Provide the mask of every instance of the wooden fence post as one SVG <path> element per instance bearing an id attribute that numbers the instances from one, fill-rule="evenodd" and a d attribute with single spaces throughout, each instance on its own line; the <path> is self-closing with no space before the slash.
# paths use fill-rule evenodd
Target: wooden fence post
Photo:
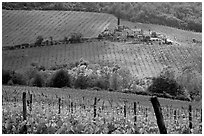
<path id="1" fill-rule="evenodd" d="M 192 107 L 193 106 L 189 105 L 189 128 L 191 132 L 192 126 Z"/>
<path id="2" fill-rule="evenodd" d="M 95 96 L 94 103 L 94 119 L 96 116 L 96 108 L 97 98 Z"/>
<path id="3" fill-rule="evenodd" d="M 27 113 L 26 108 L 26 92 L 23 92 L 23 99 L 22 97 L 23 103 L 23 120 L 26 120 L 26 113 L 27 115 L 26 111 Z"/>
<path id="4" fill-rule="evenodd" d="M 105 101 L 103 101 L 102 108 L 102 112 L 105 108 L 105 105 L 104 107 Z"/>
<path id="5" fill-rule="evenodd" d="M 196 108 L 195 113 L 196 119 L 198 116 L 198 108 L 197 110 Z"/>
<path id="6" fill-rule="evenodd" d="M 70 103 L 71 105 L 70 100 L 70 94 L 68 97 L 68 108 L 70 113 L 70 108 L 71 107 Z"/>
<path id="7" fill-rule="evenodd" d="M 176 115 L 176 109 L 174 109 L 174 121 L 176 124 L 176 118 L 177 120 Z"/>
<path id="8" fill-rule="evenodd" d="M 32 94 L 30 94 L 30 113 L 32 110 Z"/>
<path id="9" fill-rule="evenodd" d="M 155 114 L 157 119 L 157 123 L 161 134 L 167 134 L 167 132 L 164 121 L 162 113 L 162 110 L 159 102 L 157 98 L 158 97 L 153 97 L 150 99 L 154 109 Z"/>
<path id="10" fill-rule="evenodd" d="M 134 124 L 136 127 L 137 118 L 136 111 L 137 105 L 135 101 L 134 104 Z"/>
<path id="11" fill-rule="evenodd" d="M 124 102 L 124 117 L 126 117 L 126 102 Z"/>
<path id="12" fill-rule="evenodd" d="M 64 107 L 63 101 L 64 99 L 62 96 L 61 100 L 61 104 L 62 110 Z"/>
<path id="13" fill-rule="evenodd" d="M 61 112 L 61 107 L 60 109 L 61 105 L 61 98 L 58 98 L 58 106 L 59 104 L 58 110 L 58 114 L 62 113 Z"/>
<path id="14" fill-rule="evenodd" d="M 73 113 L 73 102 L 71 100 L 71 113 Z"/>
<path id="15" fill-rule="evenodd" d="M 199 128 L 202 129 L 202 108 L 200 109 L 200 113 L 201 119 L 200 120 L 200 124 Z"/>
<path id="16" fill-rule="evenodd" d="M 83 108 L 85 111 L 85 103 L 84 105 L 85 100 L 83 96 Z"/>
<path id="17" fill-rule="evenodd" d="M 147 123 L 148 120 L 148 108 L 145 108 L 145 119 Z"/>
<path id="18" fill-rule="evenodd" d="M 16 97 L 14 97 L 14 107 L 18 106 L 15 104 L 17 104 L 16 99 Z M 2 98 L 2 100 L 3 100 L 3 99 Z"/>

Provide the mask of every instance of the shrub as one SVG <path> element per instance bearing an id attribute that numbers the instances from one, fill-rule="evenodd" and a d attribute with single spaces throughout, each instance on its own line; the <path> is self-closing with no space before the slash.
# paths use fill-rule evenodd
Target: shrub
<path id="1" fill-rule="evenodd" d="M 123 88 L 128 88 L 129 87 L 131 82 L 129 82 L 133 80 L 132 76 L 130 72 L 127 68 L 122 67 L 117 71 L 120 76 L 122 81 L 121 84 L 122 88 L 125 89 Z"/>
<path id="2" fill-rule="evenodd" d="M 111 89 L 119 91 L 121 89 L 123 88 L 121 88 L 122 84 L 121 86 L 122 82 L 122 77 L 116 72 L 115 72 L 111 74 L 109 81 L 110 87 Z"/>
<path id="3" fill-rule="evenodd" d="M 78 61 L 74 62 L 70 62 L 68 66 L 67 65 L 68 69 L 71 69 L 78 66 L 80 62 Z"/>
<path id="4" fill-rule="evenodd" d="M 70 87 L 70 77 L 68 73 L 69 72 L 64 71 L 66 70 L 61 69 L 57 71 L 53 76 L 50 81 L 49 86 L 52 87 L 56 87 L 60 88 L 65 87 Z"/>
<path id="5" fill-rule="evenodd" d="M 41 73 L 37 73 L 33 79 L 32 77 L 31 85 L 34 86 L 41 87 L 45 86 L 45 82 L 43 78 L 40 74 Z"/>
<path id="6" fill-rule="evenodd" d="M 87 87 L 94 88 L 92 87 L 97 87 L 101 89 L 107 90 L 109 87 L 109 81 L 102 77 L 97 77 L 97 76 L 96 74 L 94 78 L 93 74 L 91 77 L 89 76 L 86 82 L 87 82 Z"/>
<path id="7" fill-rule="evenodd" d="M 7 84 L 12 86 L 13 85 L 14 85 L 13 81 L 11 80 L 9 80 Z"/>
<path id="8" fill-rule="evenodd" d="M 174 72 L 176 72 L 174 68 L 170 66 L 165 66 L 167 67 L 164 67 L 160 74 L 160 77 L 165 78 L 171 79 L 175 79 L 176 73 Z"/>
<path id="9" fill-rule="evenodd" d="M 14 73 L 14 74 L 11 80 L 12 80 L 13 84 L 22 85 L 27 85 L 27 81 L 25 76 L 19 73 Z"/>
<path id="10" fill-rule="evenodd" d="M 161 77 L 155 77 L 157 78 L 153 78 L 153 82 L 152 85 L 151 85 L 148 87 L 148 91 L 152 93 L 163 93 L 165 92 L 173 96 L 177 96 L 182 94 L 182 88 L 175 80 Z"/>
<path id="11" fill-rule="evenodd" d="M 3 68 L 2 73 L 2 84 L 7 84 L 8 82 L 12 77 L 12 71 L 8 70 L 4 70 Z"/>
<path id="12" fill-rule="evenodd" d="M 33 62 L 30 64 L 33 69 L 37 69 L 38 71 L 43 70 L 44 72 L 45 68 L 45 67 L 41 65 L 40 66 L 37 62 Z"/>
<path id="13" fill-rule="evenodd" d="M 32 62 L 30 65 L 33 67 L 37 67 L 36 68 L 40 65 L 36 62 Z"/>
<path id="14" fill-rule="evenodd" d="M 129 91 L 129 92 L 134 93 L 142 92 L 146 92 L 146 91 L 142 86 L 138 85 L 135 83 L 134 83 L 130 86 Z"/>
<path id="15" fill-rule="evenodd" d="M 51 86 L 51 80 L 53 77 L 56 71 L 50 70 L 46 70 L 44 71 L 40 71 L 36 73 L 39 74 L 43 80 L 44 82 L 44 86 L 49 87 Z M 31 86 L 34 79 L 33 77 L 32 80 L 30 83 Z"/>
<path id="16" fill-rule="evenodd" d="M 202 75 L 198 72 L 196 70 L 190 69 L 188 70 L 183 71 L 183 73 L 176 79 L 178 83 L 184 87 L 188 92 L 192 100 L 198 99 L 197 100 L 199 101 L 202 97 Z"/>
<path id="17" fill-rule="evenodd" d="M 22 69 L 24 77 L 28 80 L 26 81 L 30 81 L 32 78 L 36 77 L 35 76 L 38 72 L 38 68 L 37 67 L 32 65 L 33 66 L 26 67 Z"/>
<path id="18" fill-rule="evenodd" d="M 70 39 L 68 40 L 72 43 L 80 43 L 82 39 L 82 36 L 84 36 L 80 33 L 72 33 Z"/>
<path id="19" fill-rule="evenodd" d="M 69 40 L 67 39 L 69 38 L 65 36 L 63 40 L 64 41 L 62 42 L 67 44 Z"/>
<path id="20" fill-rule="evenodd" d="M 100 79 L 96 80 L 96 85 L 95 86 L 100 88 L 106 90 L 109 88 L 109 84 L 108 80 L 107 80 L 103 78 L 98 78 Z"/>
<path id="21" fill-rule="evenodd" d="M 39 36 L 36 38 L 35 45 L 38 46 L 42 45 L 43 37 L 41 36 Z"/>
<path id="22" fill-rule="evenodd" d="M 82 73 L 80 76 L 79 74 L 77 78 L 74 82 L 74 87 L 76 88 L 85 89 L 89 87 L 88 77 L 83 75 Z"/>
<path id="23" fill-rule="evenodd" d="M 38 69 L 40 72 L 41 70 L 44 71 L 47 69 L 43 66 L 39 66 Z"/>

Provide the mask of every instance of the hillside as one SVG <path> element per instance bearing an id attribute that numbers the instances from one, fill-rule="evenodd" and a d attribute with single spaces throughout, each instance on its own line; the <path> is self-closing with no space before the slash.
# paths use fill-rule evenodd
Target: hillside
<path id="1" fill-rule="evenodd" d="M 161 71 L 163 67 L 167 66 L 171 66 L 179 70 L 183 70 L 181 69 L 189 66 L 194 68 L 201 73 L 202 69 L 202 52 L 200 47 L 183 46 L 179 46 L 151 45 L 146 45 L 138 44 L 138 45 L 119 43 L 108 42 L 100 41 L 102 42 L 95 41 L 97 42 L 91 42 L 83 43 L 52 46 L 32 48 L 13 50 L 3 51 L 2 56 L 2 67 L 5 69 L 20 70 L 25 67 L 30 65 L 32 62 L 36 62 L 45 67 L 49 68 L 55 65 L 66 64 L 80 60 L 81 57 L 93 63 L 97 63 L 105 65 L 112 65 L 116 63 L 129 69 L 133 75 L 136 75 L 142 78 L 155 76 Z"/>
<path id="2" fill-rule="evenodd" d="M 71 33 L 76 32 L 82 33 L 84 37 L 97 37 L 99 33 L 100 33 L 106 28 L 111 28 L 115 27 L 117 23 L 117 19 L 113 16 L 109 14 L 96 13 L 88 12 L 64 11 L 42 11 L 36 10 L 32 11 L 18 10 L 2 10 L 2 46 L 12 46 L 26 43 L 30 44 L 35 42 L 37 37 L 41 35 L 44 39 L 48 39 L 52 36 L 53 40 L 62 40 L 66 37 L 70 36 Z M 129 22 L 122 19 L 121 24 L 133 28 L 135 27 L 143 29 L 145 31 L 150 31 L 148 30 L 159 32 L 165 35 L 172 40 L 182 44 L 191 44 L 193 38 L 197 39 L 198 41 L 202 41 L 202 34 L 194 32 L 182 30 L 170 27 L 158 25 L 138 23 Z"/>
<path id="3" fill-rule="evenodd" d="M 200 75 L 202 72 L 202 34 L 194 32 L 181 30 L 174 28 L 163 26 L 148 24 L 134 23 L 123 20 L 121 20 L 121 25 L 124 25 L 130 28 L 142 28 L 145 34 L 151 30 L 164 35 L 173 41 L 172 45 L 163 44 L 156 42 L 151 44 L 143 42 L 136 44 L 132 44 L 124 42 L 115 42 L 107 40 L 92 39 L 86 40 L 81 43 L 67 43 L 51 44 L 33 47 L 29 46 L 26 48 L 10 50 L 3 50 L 2 55 L 2 67 L 6 70 L 13 70 L 17 72 L 24 72 L 32 64 L 37 64 L 48 69 L 52 69 L 57 66 L 65 64 L 69 66 L 74 64 L 82 58 L 92 63 L 96 63 L 96 64 L 112 66 L 116 64 L 130 71 L 131 74 L 141 79 L 157 77 L 163 69 L 169 66 L 175 70 L 175 76 L 178 77 L 183 74 L 183 76 L 188 78 L 180 78 L 179 81 L 185 85 L 188 79 L 194 80 L 192 84 L 197 84 L 192 89 L 193 85 L 186 86 L 192 90 L 199 90 L 201 90 L 200 85 L 201 82 L 196 82 L 201 79 Z M 113 15 L 87 12 L 65 11 L 17 11 L 3 10 L 3 46 L 9 46 L 31 42 L 30 44 L 36 41 L 36 37 L 40 35 L 45 39 L 52 36 L 54 40 L 63 40 L 68 35 L 73 32 L 83 33 L 85 37 L 91 36 L 96 36 L 102 31 L 107 28 L 116 28 L 117 20 Z M 199 42 L 193 42 L 193 38 Z M 190 77 L 196 76 L 195 80 Z M 69 30 L 64 28 L 64 27 L 69 28 Z M 186 70 L 190 72 L 185 73 Z M 16 19 L 20 17 L 22 19 Z M 95 15 L 100 15 L 99 17 Z"/>
<path id="4" fill-rule="evenodd" d="M 44 39 L 48 39 L 52 36 L 53 40 L 62 40 L 66 37 L 70 36 L 71 33 L 81 33 L 85 37 L 97 37 L 99 33 L 100 33 L 113 22 L 115 19 L 112 15 L 100 13 L 83 12 L 67 11 L 33 11 L 13 10 L 2 10 L 2 37 L 3 41 L 2 42 L 3 46 L 10 46 L 22 44 L 27 43 L 34 43 L 37 37 L 41 35 Z"/>
<path id="5" fill-rule="evenodd" d="M 96 12 L 105 13 L 109 13 L 121 18 L 134 22 L 147 23 L 163 25 L 169 26 L 181 29 L 189 30 L 198 32 L 202 32 L 202 2 L 3 2 L 2 7 L 3 9 L 12 10 L 53 10 L 76 11 Z"/>
<path id="6" fill-rule="evenodd" d="M 110 64 L 117 63 L 123 66 L 124 64 L 131 72 L 131 73 L 140 77 L 155 76 L 161 71 L 163 67 L 170 65 L 180 70 L 186 66 L 193 66 L 200 74 L 202 69 L 202 60 L 201 43 L 196 44 L 192 42 L 192 37 L 202 42 L 202 34 L 189 31 L 180 30 L 175 28 L 164 26 L 150 24 L 134 23 L 123 20 L 122 19 L 121 24 L 132 28 L 136 27 L 141 28 L 145 31 L 155 31 L 163 34 L 180 45 L 178 44 L 170 46 L 157 44 L 153 45 L 129 44 L 121 43 L 103 42 L 105 41 L 97 42 L 98 41 L 93 42 L 74 44 L 66 44 L 54 46 L 22 49 L 7 51 L 3 51 L 2 55 L 3 67 L 6 69 L 19 70 L 24 67 L 29 65 L 33 62 L 37 62 L 41 65 L 47 68 L 51 67 L 57 64 L 69 63 L 78 61 L 82 57 L 86 60 L 96 63 Z M 3 42 L 3 46 L 8 46 L 26 43 L 34 43 L 38 35 L 41 35 L 45 38 L 52 36 L 54 40 L 60 40 L 74 32 L 82 33 L 86 37 L 96 37 L 102 31 L 107 28 L 113 28 L 117 25 L 117 20 L 113 15 L 87 12 L 65 11 L 32 11 L 18 10 L 14 11 L 10 10 L 3 10 L 2 30 Z"/>

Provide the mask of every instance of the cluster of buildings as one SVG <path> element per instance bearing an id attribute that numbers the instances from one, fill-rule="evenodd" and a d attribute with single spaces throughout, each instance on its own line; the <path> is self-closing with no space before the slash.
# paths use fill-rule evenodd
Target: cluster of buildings
<path id="1" fill-rule="evenodd" d="M 150 31 L 145 31 L 139 28 L 134 27 L 136 28 L 131 29 L 128 27 L 123 25 L 119 25 L 113 29 L 107 29 L 107 28 L 100 34 L 98 36 L 99 39 L 104 39 L 113 41 L 124 42 L 132 43 L 137 44 L 143 43 L 152 44 L 156 43 L 159 44 L 173 44 L 173 41 L 170 40 L 166 38 L 166 36 L 156 32 L 149 30 Z"/>

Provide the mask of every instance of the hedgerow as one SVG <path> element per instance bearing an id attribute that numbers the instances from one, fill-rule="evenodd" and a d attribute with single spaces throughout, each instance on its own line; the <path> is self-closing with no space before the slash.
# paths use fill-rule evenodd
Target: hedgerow
<path id="1" fill-rule="evenodd" d="M 19 73 L 17 73 L 15 72 L 12 77 L 11 79 L 13 83 L 13 84 L 18 85 L 27 85 L 27 81 L 25 76 L 23 74 Z"/>
<path id="2" fill-rule="evenodd" d="M 2 84 L 7 84 L 8 82 L 12 77 L 12 71 L 8 70 L 6 70 L 2 69 Z"/>
<path id="3" fill-rule="evenodd" d="M 89 62 L 82 59 L 72 64 L 71 68 L 68 64 L 62 65 L 57 65 L 54 69 L 50 70 L 45 70 L 39 69 L 39 65 L 34 65 L 25 69 L 24 74 L 17 73 L 11 74 L 4 70 L 3 73 L 3 83 L 6 84 L 13 85 L 17 84 L 22 85 L 26 85 L 42 87 L 56 87 L 60 88 L 65 87 L 70 87 L 80 89 L 84 89 L 99 88 L 96 90 L 103 90 L 116 91 L 124 93 L 130 93 L 142 95 L 156 95 L 162 97 L 174 99 L 187 100 L 200 99 L 201 97 L 200 87 L 197 81 L 201 81 L 201 77 L 199 78 L 199 74 L 194 73 L 189 75 L 186 71 L 181 76 L 175 75 L 174 69 L 170 67 L 165 67 L 159 75 L 160 76 L 155 77 L 139 79 L 137 76 L 133 77 L 129 70 L 124 67 L 121 67 L 117 65 L 107 66 L 102 66 L 98 64 L 92 64 Z M 192 81 L 191 83 L 187 83 L 187 81 Z M 196 75 L 195 79 L 192 77 Z"/>
<path id="4" fill-rule="evenodd" d="M 31 85 L 34 86 L 41 87 L 45 86 L 45 82 L 41 74 L 39 73 L 37 73 L 34 78 L 31 79 Z"/>

